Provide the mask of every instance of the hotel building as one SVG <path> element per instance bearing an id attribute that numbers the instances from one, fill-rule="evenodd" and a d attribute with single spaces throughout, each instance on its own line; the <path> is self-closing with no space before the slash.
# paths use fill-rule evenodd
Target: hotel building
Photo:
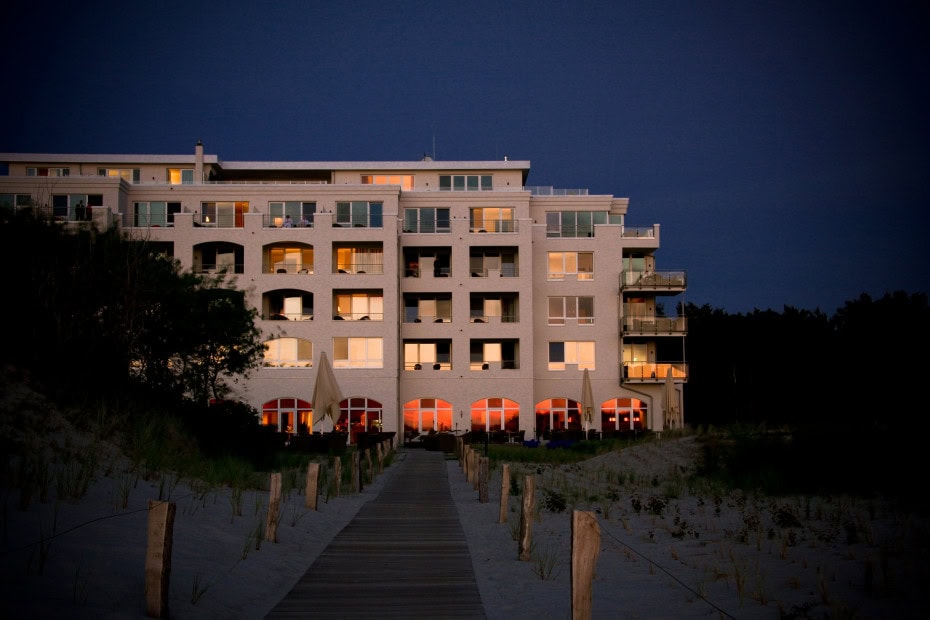
<path id="1" fill-rule="evenodd" d="M 0 204 L 5 208 L 38 208 L 66 226 L 118 227 L 129 237 L 149 240 L 195 273 L 221 274 L 259 310 L 259 326 L 268 346 L 263 363 L 233 395 L 260 410 L 263 422 L 290 433 L 331 430 L 331 419 L 313 410 L 312 395 L 321 355 L 325 352 L 343 394 L 339 427 L 351 431 L 395 431 L 407 439 L 432 430 L 479 430 L 543 438 L 561 430 L 615 433 L 633 430 L 661 430 L 683 424 L 682 389 L 688 375 L 684 352 L 685 316 L 674 316 L 687 284 L 685 272 L 657 270 L 660 225 L 628 226 L 628 198 L 527 185 L 530 161 L 414 161 L 324 162 L 224 161 L 205 152 L 200 142 L 188 155 L 0 154 L 9 174 L 0 177 Z M 593 404 L 583 397 L 583 374 L 588 369 Z"/>

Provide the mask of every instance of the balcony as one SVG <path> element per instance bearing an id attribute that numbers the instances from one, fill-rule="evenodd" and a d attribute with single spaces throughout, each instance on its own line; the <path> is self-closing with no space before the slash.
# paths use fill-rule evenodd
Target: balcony
<path id="1" fill-rule="evenodd" d="M 666 380 L 669 368 L 671 368 L 673 379 L 680 382 L 687 381 L 688 375 L 687 362 L 628 362 L 623 364 L 622 383 L 660 383 Z"/>
<path id="2" fill-rule="evenodd" d="M 514 233 L 519 231 L 518 221 L 506 219 L 500 219 L 496 220 L 485 220 L 479 225 L 471 225 L 469 231 L 471 233 Z"/>
<path id="3" fill-rule="evenodd" d="M 625 271 L 620 273 L 620 289 L 624 291 L 667 291 L 680 292 L 685 290 L 687 286 L 686 271 L 657 271 L 651 272 Z"/>
<path id="4" fill-rule="evenodd" d="M 305 216 L 301 218 L 293 218 L 289 219 L 285 216 L 264 214 L 262 217 L 263 224 L 263 228 L 313 228 L 313 218 Z"/>
<path id="5" fill-rule="evenodd" d="M 674 335 L 678 336 L 685 335 L 687 331 L 687 321 L 685 317 L 625 317 L 623 320 L 623 330 L 625 335 Z"/>
<path id="6" fill-rule="evenodd" d="M 623 227 L 621 235 L 624 238 L 647 238 L 651 239 L 656 237 L 656 231 L 655 226 L 649 226 L 647 227 Z"/>

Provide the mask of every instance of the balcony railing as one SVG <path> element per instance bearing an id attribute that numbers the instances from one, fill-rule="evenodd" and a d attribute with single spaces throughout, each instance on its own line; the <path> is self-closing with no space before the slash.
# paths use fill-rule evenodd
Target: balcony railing
<path id="1" fill-rule="evenodd" d="M 473 225 L 469 228 L 471 233 L 511 233 L 518 232 L 518 221 L 501 219 L 502 220 L 485 220 L 479 225 Z"/>
<path id="2" fill-rule="evenodd" d="M 659 271 L 651 272 L 625 271 L 620 274 L 620 289 L 643 289 L 648 290 L 671 289 L 683 289 L 687 287 L 686 271 Z"/>
<path id="3" fill-rule="evenodd" d="M 490 268 L 484 267 L 475 269 L 471 271 L 471 277 L 519 277 L 519 268 L 515 265 L 504 265 L 498 268 Z"/>
<path id="4" fill-rule="evenodd" d="M 687 327 L 687 321 L 685 317 L 625 317 L 623 320 L 623 329 L 626 334 L 643 334 L 647 335 L 662 334 L 675 334 L 677 335 L 686 333 Z"/>
<path id="5" fill-rule="evenodd" d="M 655 226 L 650 226 L 648 227 L 624 227 L 620 236 L 627 238 L 655 238 Z"/>
<path id="6" fill-rule="evenodd" d="M 383 313 L 338 313 L 333 316 L 333 320 L 354 321 L 383 321 Z"/>
<path id="7" fill-rule="evenodd" d="M 268 274 L 292 274 L 306 275 L 313 274 L 313 264 L 267 264 L 263 264 L 263 273 Z"/>
<path id="8" fill-rule="evenodd" d="M 687 380 L 688 370 L 686 362 L 628 362 L 623 364 L 623 382 L 630 382 L 655 383 L 665 381 L 669 368 L 671 368 L 673 379 L 678 380 Z"/>
<path id="9" fill-rule="evenodd" d="M 193 271 L 196 273 L 205 274 L 222 274 L 227 273 L 244 274 L 244 264 L 237 263 L 235 264 L 214 264 L 204 263 L 194 267 Z"/>
<path id="10" fill-rule="evenodd" d="M 313 218 L 299 218 L 288 221 L 285 216 L 263 214 L 263 228 L 313 228 Z"/>
<path id="11" fill-rule="evenodd" d="M 281 320 L 304 321 L 312 321 L 314 316 L 312 308 L 311 310 L 300 313 L 274 313 L 261 316 L 265 320 Z"/>
<path id="12" fill-rule="evenodd" d="M 352 263 L 337 263 L 335 267 L 335 273 L 344 274 L 383 274 L 383 263 L 361 262 L 354 262 Z"/>

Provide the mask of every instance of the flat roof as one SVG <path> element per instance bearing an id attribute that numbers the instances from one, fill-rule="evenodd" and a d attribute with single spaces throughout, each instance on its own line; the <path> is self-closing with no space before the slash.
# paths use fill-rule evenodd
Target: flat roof
<path id="1" fill-rule="evenodd" d="M 438 161 L 434 160 L 398 161 L 221 161 L 217 155 L 204 154 L 204 163 L 217 165 L 226 170 L 368 170 L 376 171 L 389 170 L 403 171 L 407 170 L 530 170 L 530 160 Z M 51 153 L 0 153 L 0 161 L 23 163 L 100 163 L 126 164 L 135 163 L 141 164 L 196 163 L 194 154 L 174 155 L 136 154 L 73 154 Z"/>

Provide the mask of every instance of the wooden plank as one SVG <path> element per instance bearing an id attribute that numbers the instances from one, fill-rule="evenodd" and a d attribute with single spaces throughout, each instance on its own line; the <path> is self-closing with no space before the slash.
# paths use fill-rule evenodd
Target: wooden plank
<path id="1" fill-rule="evenodd" d="M 413 449 L 393 465 L 398 468 L 377 497 L 362 506 L 355 518 L 330 543 L 294 587 L 266 617 L 270 619 L 297 618 L 486 618 L 475 579 L 469 551 L 449 487 L 443 453 Z"/>

